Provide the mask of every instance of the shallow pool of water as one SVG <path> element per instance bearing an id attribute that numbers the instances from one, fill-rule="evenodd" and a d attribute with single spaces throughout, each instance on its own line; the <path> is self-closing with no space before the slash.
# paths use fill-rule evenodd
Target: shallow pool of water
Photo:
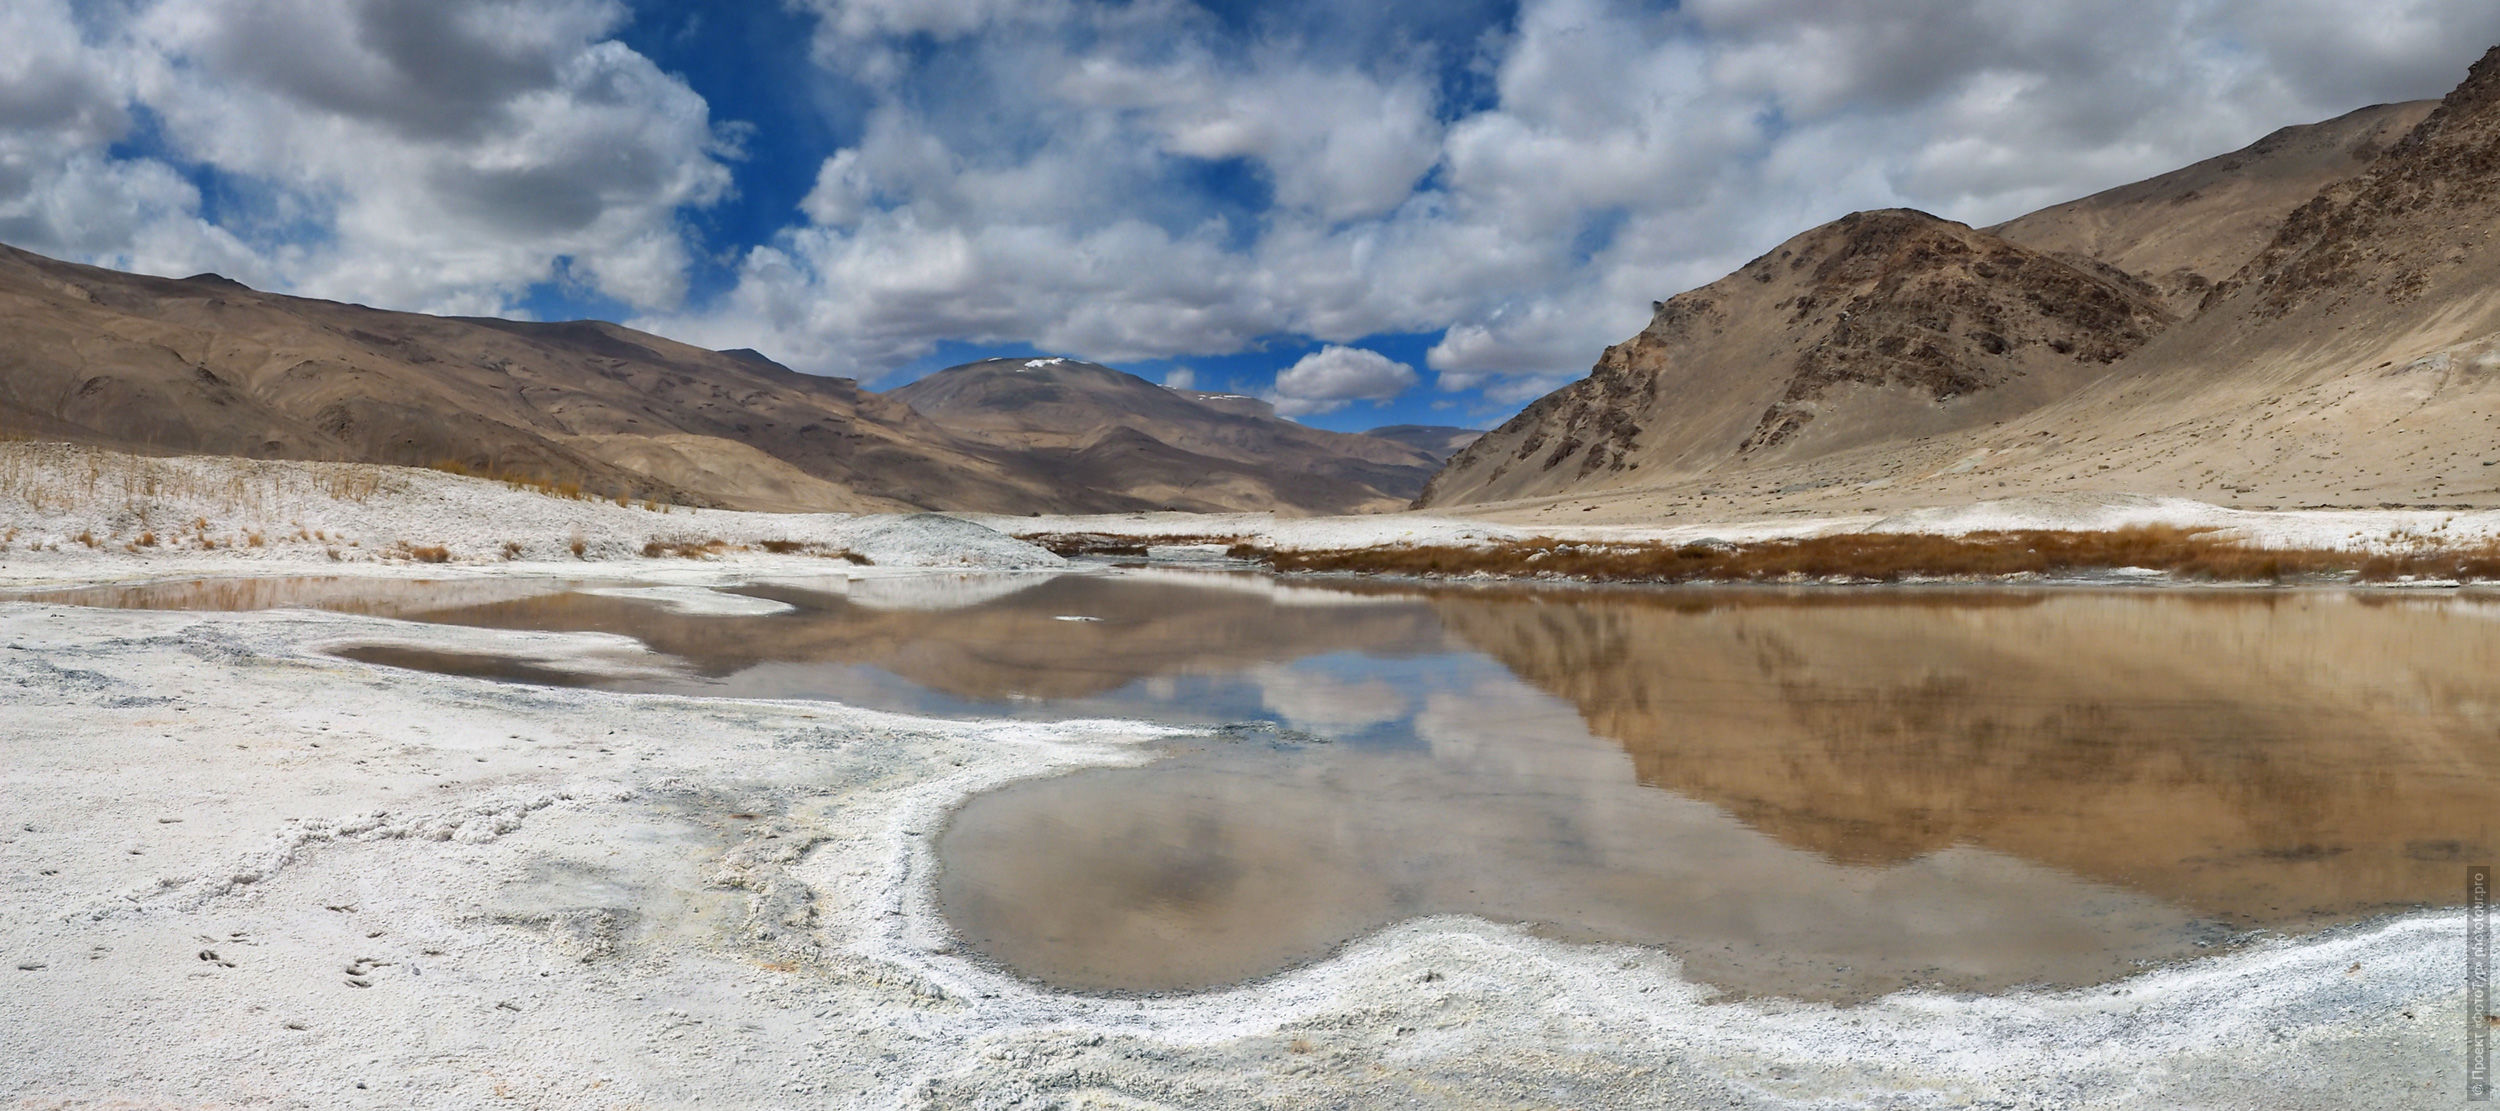
<path id="1" fill-rule="evenodd" d="M 1428 914 L 1471 914 L 1575 941 L 1656 945 L 1680 955 L 1693 977 L 1735 991 L 1847 1000 L 1915 984 L 1962 990 L 2097 982 L 2261 930 L 2298 932 L 2460 897 L 2465 866 L 2493 856 L 2500 767 L 2500 605 L 2476 596 L 2389 596 L 2326 591 L 1869 590 L 1812 592 L 1414 587 L 1150 571 L 748 585 L 736 593 L 786 605 L 775 613 L 697 614 L 648 598 L 535 585 L 401 584 L 382 594 L 336 580 L 156 586 L 52 597 L 91 604 L 223 606 L 315 604 L 472 626 L 623 632 L 682 662 L 679 672 L 603 680 L 539 662 L 368 648 L 366 660 L 519 680 L 738 696 L 813 697 L 933 714 L 1268 723 L 1177 745 L 1156 763 L 1020 782 L 968 801 L 939 838 L 941 904 L 968 949 L 1021 975 L 1073 990 L 1170 991 L 1229 984 L 1304 964 L 1379 926 Z"/>

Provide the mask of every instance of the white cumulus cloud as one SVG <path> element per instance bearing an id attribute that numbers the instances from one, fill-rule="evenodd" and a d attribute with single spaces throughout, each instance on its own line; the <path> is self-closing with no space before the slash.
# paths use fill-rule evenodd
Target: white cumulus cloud
<path id="1" fill-rule="evenodd" d="M 680 212 L 712 203 L 730 190 L 731 135 L 713 126 L 703 97 L 611 37 L 631 13 L 616 0 L 163 0 L 92 7 L 76 22 L 56 0 L 28 0 L 0 11 L 0 235 L 38 251 L 166 274 L 214 269 L 262 286 L 427 311 L 505 312 L 537 282 L 560 281 L 643 308 L 672 308 L 683 298 L 692 253 Z M 115 149 L 143 110 L 156 126 L 145 154 Z M 194 175 L 220 181 L 224 210 L 207 220 Z"/>
<path id="2" fill-rule="evenodd" d="M 1528 0 L 1507 17 L 1463 4 L 1273 5 L 1246 25 L 1182 0 L 1095 7 L 1054 0 L 819 0 L 818 61 L 871 103 L 856 136 L 826 158 L 801 222 L 745 258 L 737 289 L 718 303 L 646 321 L 709 342 L 756 341 L 802 367 L 877 376 L 950 340 L 1034 344 L 1109 360 L 1227 354 L 1285 335 L 1344 345 L 1381 333 L 1444 333 L 1426 358 L 1439 386 L 1516 402 L 1573 377 L 1647 319 L 1650 302 L 1715 279 L 1786 237 L 1856 209 L 1908 204 L 1978 225 L 2156 172 L 2373 101 L 2439 95 L 2500 32 L 2500 8 L 2475 0 L 2219 0 L 2205 4 L 1913 0 L 1895 5 L 1833 5 L 1802 0 L 1699 0 L 1669 8 L 1626 0 Z M 1479 34 L 1417 36 L 1451 19 L 1476 19 Z M 1279 389 L 1287 406 L 1327 406 Z"/>
<path id="3" fill-rule="evenodd" d="M 806 50 L 833 103 L 822 147 L 718 124 L 702 94 L 617 39 L 635 13 L 612 0 L 18 0 L 0 7 L 0 239 L 48 253 L 169 274 L 214 269 L 262 285 L 414 309 L 507 312 L 544 282 L 625 302 L 640 325 L 710 347 L 757 347 L 798 368 L 880 379 L 949 343 L 1028 345 L 1103 361 L 1212 357 L 1285 341 L 1352 347 L 1382 333 L 1437 335 L 1424 360 L 1436 387 L 1513 403 L 1576 376 L 1648 318 L 1650 303 L 1713 280 L 1785 238 L 1856 209 L 1908 205 L 1978 225 L 2155 173 L 2372 102 L 2440 95 L 2500 33 L 2500 5 L 2478 0 L 1928 0 L 1843 5 L 1811 0 L 1521 0 L 1391 0 L 1360 6 L 1301 0 L 1219 9 L 1189 0 L 791 0 L 817 23 Z M 702 242 L 687 221 L 737 191 L 741 140 L 813 175 L 813 188 L 762 241 Z M 1313 414 L 1357 396 L 1278 386 L 1279 403 Z M 708 257 L 728 266 L 729 288 L 688 300 L 692 269 Z"/>
<path id="4" fill-rule="evenodd" d="M 1319 350 L 1306 355 L 1277 375 L 1272 392 L 1267 396 L 1281 415 L 1300 416 L 1329 412 L 1357 400 L 1390 401 L 1416 384 L 1417 375 L 1410 366 L 1368 349 L 1326 344 Z"/>

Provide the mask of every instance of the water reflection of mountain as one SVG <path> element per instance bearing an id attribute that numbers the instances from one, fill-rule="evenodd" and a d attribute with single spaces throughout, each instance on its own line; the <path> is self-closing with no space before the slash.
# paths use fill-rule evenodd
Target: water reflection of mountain
<path id="1" fill-rule="evenodd" d="M 1015 697 L 1067 699 L 1099 695 L 1152 676 L 1224 674 L 1252 670 L 1263 664 L 1334 652 L 1398 655 L 1444 650 L 1435 617 L 1428 607 L 1309 588 L 1281 587 L 1261 578 L 1068 575 L 1028 580 L 1010 593 L 972 592 L 960 607 L 940 608 L 924 596 L 899 605 L 866 581 L 861 598 L 815 589 L 764 586 L 739 589 L 796 606 L 794 612 L 748 617 L 670 615 L 642 600 L 573 594 L 547 595 L 425 612 L 425 620 L 503 628 L 610 632 L 637 637 L 657 651 L 685 658 L 703 675 L 722 676 L 767 664 L 873 664 L 931 690 L 983 702 Z"/>
<path id="2" fill-rule="evenodd" d="M 2492 855 L 2500 780 L 2500 621 L 2488 603 L 2383 601 L 2320 593 L 2214 596 L 2142 593 L 1972 597 L 1860 596 L 1809 604 L 1625 592 L 1571 606 L 1487 593 L 1435 599 L 1444 626 L 1535 685 L 1576 705 L 1592 730 L 1625 746 L 1643 783 L 1723 806 L 1749 825 L 1838 861 L 1888 865 L 1959 844 L 1982 847 L 2173 899 L 2234 921 L 2260 924 L 2457 899 L 2461 862 Z"/>
<path id="3" fill-rule="evenodd" d="M 690 616 L 633 598 L 562 593 L 548 581 L 477 580 L 383 585 L 348 579 L 175 583 L 69 592 L 51 600 L 212 609 L 304 604 L 473 625 L 623 633 L 714 677 L 832 664 L 872 664 L 921 687 L 980 702 L 1085 699 L 1161 676 L 1247 676 L 1272 711 L 1321 733 L 1409 714 L 1416 681 L 1338 671 L 1340 660 L 1477 651 L 1576 709 L 1590 731 L 1622 747 L 1639 782 L 1720 807 L 1750 827 L 1839 864 L 1894 865 L 1962 844 L 2140 890 L 2243 924 L 2282 924 L 2456 898 L 2458 865 L 2500 850 L 2500 607 L 2472 598 L 2390 598 L 2340 593 L 1575 591 L 1290 584 L 1252 575 L 1145 573 L 784 584 L 746 589 L 798 608 L 763 616 Z"/>

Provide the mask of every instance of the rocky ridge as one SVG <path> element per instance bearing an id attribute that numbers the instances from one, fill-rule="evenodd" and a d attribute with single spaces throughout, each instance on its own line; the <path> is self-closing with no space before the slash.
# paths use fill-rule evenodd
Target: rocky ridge
<path id="1" fill-rule="evenodd" d="M 1855 214 L 1794 239 L 1723 280 L 1658 304 L 1649 328 L 1603 355 L 1588 378 L 1544 398 L 1452 460 L 1419 505 L 1496 504 L 1529 517 L 1571 506 L 1623 521 L 1668 517 L 1707 504 L 1757 513 L 1859 511 L 2024 494 L 2185 496 L 2251 508 L 2469 507 L 2500 504 L 2492 445 L 2500 393 L 2500 254 L 2488 237 L 2500 213 L 2500 49 L 2441 102 L 2379 106 L 2271 135 L 2240 151 L 1978 231 L 1901 210 Z"/>

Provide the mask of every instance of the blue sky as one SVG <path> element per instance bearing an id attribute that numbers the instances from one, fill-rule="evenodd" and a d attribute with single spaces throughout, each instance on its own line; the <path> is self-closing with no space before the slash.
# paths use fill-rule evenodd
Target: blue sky
<path id="1" fill-rule="evenodd" d="M 1791 235 L 1855 209 L 1904 204 L 1979 224 L 2160 171 L 2371 102 L 2440 95 L 2500 33 L 2500 7 L 2483 0 L 1921 0 L 1847 6 L 1804 0 L 1194 3 L 1189 0 L 806 0 L 735 4 L 618 0 L 17 0 L 0 8 L 0 241 L 57 256 L 170 275 L 214 270 L 262 287 L 418 311 L 612 319 L 710 347 L 755 347 L 801 370 L 856 376 L 879 388 L 988 354 L 1069 354 L 1200 389 L 1259 394 L 1314 425 L 1490 424 L 1573 377 L 1647 320 L 1650 302 L 1708 282 Z"/>

